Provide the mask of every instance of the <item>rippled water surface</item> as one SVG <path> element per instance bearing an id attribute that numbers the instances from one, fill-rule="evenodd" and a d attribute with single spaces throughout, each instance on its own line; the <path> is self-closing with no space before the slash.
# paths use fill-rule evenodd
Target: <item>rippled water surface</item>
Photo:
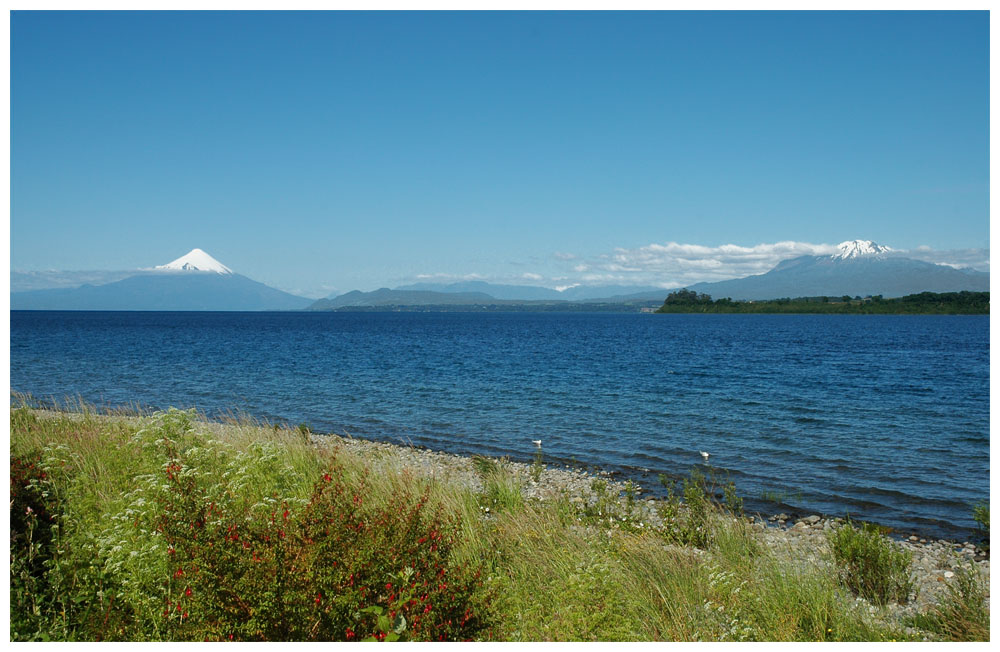
<path id="1" fill-rule="evenodd" d="M 964 537 L 972 526 L 971 505 L 989 496 L 989 317 L 957 316 L 787 315 L 663 315 L 520 313 L 189 313 L 11 312 L 11 388 L 41 398 L 76 396 L 100 405 L 195 406 L 209 413 L 236 409 L 270 421 L 307 422 L 316 430 L 421 445 L 452 452 L 503 455 L 527 461 L 533 452 L 532 439 L 542 439 L 547 461 L 598 465 L 634 477 L 648 490 L 656 490 L 658 472 L 682 474 L 703 462 L 697 451 L 710 451 L 710 466 L 729 475 L 754 508 L 769 511 L 844 513 L 931 535 Z M 754 499 L 783 497 L 783 506 Z"/>

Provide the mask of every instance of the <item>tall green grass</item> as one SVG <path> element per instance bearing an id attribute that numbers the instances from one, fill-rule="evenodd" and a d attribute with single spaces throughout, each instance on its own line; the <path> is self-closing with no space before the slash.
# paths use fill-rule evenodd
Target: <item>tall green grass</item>
<path id="1" fill-rule="evenodd" d="M 524 501 L 521 477 L 500 460 L 472 460 L 483 484 L 480 492 L 410 467 L 405 452 L 368 455 L 335 446 L 315 447 L 297 430 L 235 418 L 222 426 L 185 411 L 108 417 L 89 411 L 43 414 L 22 408 L 11 410 L 11 640 L 447 640 L 576 641 L 599 640 L 900 640 L 908 635 L 857 604 L 836 573 L 825 567 L 789 563 L 764 546 L 746 520 L 713 500 L 698 477 L 689 479 L 663 527 L 640 526 L 635 507 L 595 481 L 590 503 Z"/>

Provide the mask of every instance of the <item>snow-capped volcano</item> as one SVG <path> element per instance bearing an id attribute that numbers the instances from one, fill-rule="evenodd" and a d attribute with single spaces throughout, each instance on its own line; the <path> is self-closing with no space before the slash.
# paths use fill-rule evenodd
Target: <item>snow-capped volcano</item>
<path id="1" fill-rule="evenodd" d="M 849 259 L 864 256 L 883 254 L 892 251 L 889 247 L 883 246 L 869 240 L 853 240 L 843 242 L 838 245 L 838 253 L 832 255 L 831 258 L 836 259 Z"/>
<path id="2" fill-rule="evenodd" d="M 872 296 L 897 297 L 924 292 L 956 292 L 967 291 L 980 292 L 989 290 L 989 274 L 972 270 L 959 270 L 905 257 L 905 251 L 901 252 L 868 240 L 854 240 L 838 244 L 838 252 L 832 255 L 804 255 L 782 261 L 768 272 L 739 279 L 690 285 L 688 289 L 718 298 L 727 297 L 737 300 L 762 300 L 789 297 L 813 297 Z"/>
<path id="3" fill-rule="evenodd" d="M 98 285 L 85 284 L 78 287 L 46 289 L 11 293 L 11 309 L 40 310 L 180 311 L 248 311 L 297 310 L 307 308 L 314 300 L 284 292 L 255 281 L 233 271 L 202 250 L 197 248 L 167 264 L 139 270 L 123 279 Z"/>
<path id="4" fill-rule="evenodd" d="M 205 272 L 215 272 L 219 274 L 233 274 L 232 270 L 227 267 L 199 248 L 195 248 L 185 255 L 167 264 L 154 267 L 155 270 L 195 271 Z"/>

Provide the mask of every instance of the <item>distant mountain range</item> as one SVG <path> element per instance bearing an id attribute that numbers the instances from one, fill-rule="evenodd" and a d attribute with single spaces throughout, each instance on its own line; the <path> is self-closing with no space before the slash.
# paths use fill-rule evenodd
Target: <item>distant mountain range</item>
<path id="1" fill-rule="evenodd" d="M 11 310 L 99 310 L 232 311 L 291 310 L 305 309 L 313 300 L 283 292 L 235 273 L 200 249 L 195 249 L 175 261 L 149 270 L 139 270 L 124 279 L 100 285 L 85 284 L 79 287 L 47 289 L 11 293 Z"/>
<path id="2" fill-rule="evenodd" d="M 321 299 L 309 306 L 309 310 L 333 310 L 349 307 L 361 307 L 431 305 L 469 305 L 496 301 L 495 297 L 479 292 L 441 292 L 382 288 L 371 292 L 352 291 L 332 298 Z"/>
<path id="3" fill-rule="evenodd" d="M 95 284 L 11 292 L 11 309 L 19 310 L 217 310 L 221 311 L 390 309 L 405 306 L 470 306 L 537 310 L 564 309 L 570 305 L 617 310 L 632 310 L 660 304 L 673 289 L 650 286 L 574 286 L 561 291 L 537 286 L 504 285 L 475 281 L 446 284 L 420 283 L 366 292 L 356 290 L 316 301 L 284 292 L 237 274 L 199 248 L 184 256 L 154 268 L 129 272 L 91 272 Z M 880 295 L 889 298 L 925 292 L 989 291 L 989 273 L 966 269 L 956 269 L 903 257 L 889 248 L 863 239 L 842 243 L 833 256 L 803 256 L 783 261 L 766 273 L 733 280 L 689 285 L 689 289 L 720 299 L 759 300 L 813 296 Z M 45 282 L 69 284 L 70 273 L 48 272 L 12 272 L 12 280 L 30 286 Z"/>
<path id="4" fill-rule="evenodd" d="M 371 292 L 354 291 L 340 295 L 319 300 L 311 306 L 309 310 L 330 310 L 360 308 L 383 308 L 409 306 L 505 306 L 543 310 L 574 305 L 620 304 L 624 310 L 626 305 L 647 305 L 660 304 L 669 290 L 658 290 L 634 296 L 621 296 L 575 300 L 563 298 L 516 298 L 521 297 L 551 296 L 541 291 L 556 292 L 543 287 L 525 286 L 525 293 L 503 291 L 493 294 L 491 284 L 483 283 L 485 292 L 463 292 L 447 289 L 439 291 L 431 290 L 411 290 L 382 288 Z M 496 294 L 504 295 L 511 298 L 498 298 Z M 523 286 L 499 286 L 510 288 L 515 288 Z"/>
<path id="5" fill-rule="evenodd" d="M 448 284 L 420 283 L 397 287 L 401 291 L 428 291 L 442 293 L 479 293 L 486 294 L 495 299 L 521 301 L 575 301 L 604 300 L 611 297 L 628 296 L 644 293 L 652 293 L 656 296 L 665 295 L 665 289 L 653 286 L 623 286 L 619 285 L 601 286 L 571 286 L 562 291 L 538 286 L 491 284 L 482 281 L 468 281 Z"/>

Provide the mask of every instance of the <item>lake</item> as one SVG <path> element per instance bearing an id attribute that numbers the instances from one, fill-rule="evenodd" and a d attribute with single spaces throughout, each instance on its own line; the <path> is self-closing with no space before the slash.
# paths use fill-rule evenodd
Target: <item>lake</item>
<path id="1" fill-rule="evenodd" d="M 989 497 L 989 317 L 980 316 L 770 315 L 659 315 L 588 313 L 251 313 L 11 312 L 11 389 L 55 401 L 77 396 L 100 406 L 196 407 L 211 416 L 236 410 L 270 422 L 307 423 L 315 430 L 428 447 L 449 452 L 531 459 L 534 439 L 542 439 L 546 463 L 593 465 L 638 481 L 650 493 L 661 492 L 658 473 L 685 475 L 695 465 L 732 480 L 753 510 L 850 515 L 933 536 L 968 538 L 973 504 Z M 698 451 L 711 453 L 707 466 Z"/>

